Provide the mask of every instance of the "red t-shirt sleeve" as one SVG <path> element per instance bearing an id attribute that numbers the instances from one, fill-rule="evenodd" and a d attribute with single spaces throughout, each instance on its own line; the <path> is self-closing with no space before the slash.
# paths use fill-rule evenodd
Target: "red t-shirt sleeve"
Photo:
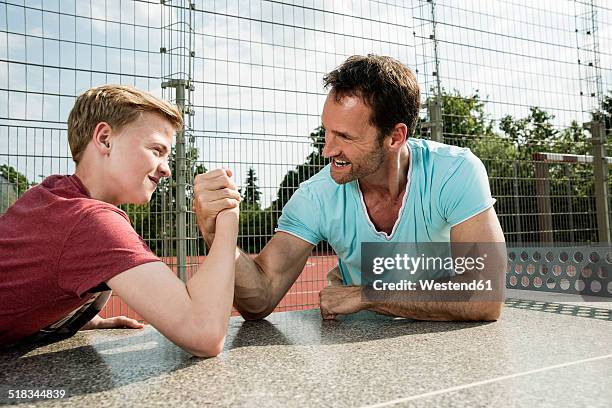
<path id="1" fill-rule="evenodd" d="M 96 208 L 88 211 L 77 223 L 67 238 L 64 244 L 58 260 L 58 284 L 64 290 L 80 297 L 89 290 L 110 279 L 120 273 L 144 263 L 160 261 L 133 228 L 127 218 L 119 212 L 109 208 Z"/>

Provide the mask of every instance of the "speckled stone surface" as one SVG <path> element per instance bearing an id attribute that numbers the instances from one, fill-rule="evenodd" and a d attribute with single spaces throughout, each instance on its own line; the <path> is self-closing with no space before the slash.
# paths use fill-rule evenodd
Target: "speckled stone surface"
<path id="1" fill-rule="evenodd" d="M 232 318 L 225 350 L 219 357 L 208 359 L 193 358 L 166 340 L 152 327 L 141 330 L 106 330 L 82 332 L 68 340 L 34 349 L 14 349 L 2 352 L 0 359 L 0 402 L 39 407 L 56 406 L 158 406 L 333 407 L 389 406 L 442 407 L 450 406 L 543 407 L 576 406 L 609 407 L 612 400 L 612 314 L 595 303 L 592 314 L 564 314 L 562 305 L 555 310 L 547 304 L 537 311 L 533 303 L 509 302 L 498 323 L 459 323 L 425 322 L 392 318 L 365 312 L 331 321 L 322 321 L 318 310 L 278 313 L 258 322 L 245 322 L 240 318 Z M 9 389 L 45 388 L 64 389 L 69 397 L 59 400 L 7 400 Z"/>

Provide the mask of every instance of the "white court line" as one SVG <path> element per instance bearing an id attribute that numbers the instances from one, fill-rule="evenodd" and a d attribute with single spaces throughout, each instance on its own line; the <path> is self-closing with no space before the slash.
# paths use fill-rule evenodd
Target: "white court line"
<path id="1" fill-rule="evenodd" d="M 529 375 L 558 368 L 566 367 L 583 363 L 611 358 L 612 354 L 600 356 L 569 362 L 523 372 L 494 378 L 448 388 L 417 395 L 397 399 L 377 404 L 365 406 L 361 408 L 373 408 L 384 407 L 418 399 L 429 397 L 446 393 L 470 388 L 503 380 Z"/>

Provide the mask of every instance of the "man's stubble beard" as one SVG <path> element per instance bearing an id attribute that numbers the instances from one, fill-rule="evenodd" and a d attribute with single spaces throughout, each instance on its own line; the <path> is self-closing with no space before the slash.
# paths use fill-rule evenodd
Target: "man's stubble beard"
<path id="1" fill-rule="evenodd" d="M 334 178 L 332 173 L 332 177 L 337 184 L 345 184 L 358 179 L 362 179 L 375 173 L 380 169 L 384 161 L 384 153 L 382 145 L 379 145 L 369 153 L 364 155 L 365 157 L 364 161 L 360 163 L 356 170 L 351 169 L 351 170 L 348 174 L 344 175 L 339 179 Z M 352 162 L 351 166 L 354 167 L 354 163 Z"/>

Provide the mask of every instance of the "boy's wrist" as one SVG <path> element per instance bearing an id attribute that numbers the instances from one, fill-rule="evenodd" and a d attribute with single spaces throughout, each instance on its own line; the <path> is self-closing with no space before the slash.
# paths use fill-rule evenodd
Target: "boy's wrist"
<path id="1" fill-rule="evenodd" d="M 239 219 L 238 214 L 232 211 L 221 211 L 217 216 L 216 220 L 215 231 L 235 231 L 237 235 L 238 227 L 238 221 Z"/>

